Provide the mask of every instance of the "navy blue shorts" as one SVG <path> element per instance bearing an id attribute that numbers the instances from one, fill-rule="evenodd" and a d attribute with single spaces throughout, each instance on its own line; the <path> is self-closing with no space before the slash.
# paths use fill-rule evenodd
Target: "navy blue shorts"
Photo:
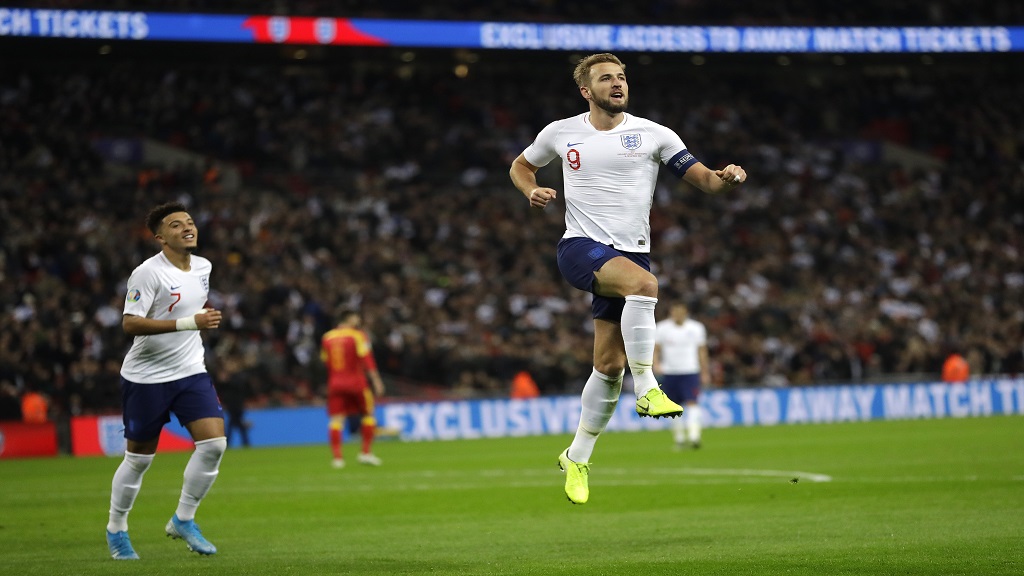
<path id="1" fill-rule="evenodd" d="M 154 384 L 138 384 L 121 378 L 123 417 L 126 439 L 143 442 L 158 438 L 163 427 L 170 419 L 170 413 L 173 412 L 182 426 L 202 418 L 213 417 L 223 418 L 223 411 L 209 373 L 201 373 L 170 382 Z"/>
<path id="2" fill-rule="evenodd" d="M 650 272 L 650 256 L 646 253 L 621 252 L 612 247 L 584 237 L 562 238 L 557 245 L 557 263 L 562 276 L 574 287 L 580 290 L 593 293 L 594 275 L 607 261 L 619 256 L 625 257 Z M 594 294 L 592 304 L 593 318 L 619 322 L 625 301 L 622 297 L 607 297 Z"/>
<path id="3" fill-rule="evenodd" d="M 697 403 L 701 389 L 701 381 L 700 374 L 675 374 L 673 375 L 662 375 L 660 379 L 660 384 L 663 391 L 670 399 L 677 403 L 681 404 L 689 402 Z"/>

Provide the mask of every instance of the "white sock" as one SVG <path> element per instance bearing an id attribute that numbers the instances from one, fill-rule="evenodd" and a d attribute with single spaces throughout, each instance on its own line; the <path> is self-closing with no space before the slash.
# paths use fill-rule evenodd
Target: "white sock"
<path id="1" fill-rule="evenodd" d="M 225 436 L 201 441 L 195 443 L 195 449 L 184 471 L 184 481 L 176 513 L 179 520 L 186 521 L 193 519 L 200 502 L 212 486 L 219 472 L 219 465 L 227 445 Z"/>
<path id="2" fill-rule="evenodd" d="M 625 296 L 626 302 L 622 312 L 620 328 L 622 333 L 627 360 L 634 382 L 634 391 L 637 398 L 641 398 L 658 385 L 653 373 L 653 364 L 656 332 L 655 309 L 658 298 L 635 295 Z"/>
<path id="3" fill-rule="evenodd" d="M 686 406 L 685 410 L 689 440 L 692 442 L 700 442 L 702 426 L 701 421 L 701 409 L 699 405 L 694 404 Z M 682 420 L 680 417 L 675 420 Z"/>
<path id="4" fill-rule="evenodd" d="M 674 441 L 677 444 L 683 444 L 686 440 L 686 423 L 683 418 L 673 418 L 671 421 L 671 428 Z"/>
<path id="5" fill-rule="evenodd" d="M 623 376 L 624 372 L 615 377 L 608 376 L 599 372 L 595 368 L 585 385 L 581 395 L 581 413 L 580 422 L 574 438 L 568 450 L 568 457 L 575 462 L 582 463 L 589 462 L 599 435 L 603 432 L 614 413 L 621 391 Z"/>
<path id="6" fill-rule="evenodd" d="M 127 531 L 127 517 L 140 490 L 143 477 L 153 461 L 154 455 L 148 455 L 125 452 L 124 458 L 117 469 L 112 480 L 111 501 L 107 530 L 112 533 Z"/>

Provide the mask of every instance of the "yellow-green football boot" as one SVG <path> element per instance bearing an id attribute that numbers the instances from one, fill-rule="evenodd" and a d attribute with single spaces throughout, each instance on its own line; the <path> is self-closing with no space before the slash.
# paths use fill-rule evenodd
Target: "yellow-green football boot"
<path id="1" fill-rule="evenodd" d="M 677 417 L 683 414 L 683 408 L 679 405 L 668 398 L 660 388 L 657 387 L 652 389 L 636 401 L 636 412 L 642 417 L 651 417 L 655 418 L 670 417 Z"/>
<path id="2" fill-rule="evenodd" d="M 588 501 L 589 495 L 589 488 L 588 483 L 590 463 L 578 463 L 571 460 L 568 456 L 568 448 L 558 456 L 559 468 L 566 473 L 565 492 L 569 500 L 575 504 L 584 504 Z"/>

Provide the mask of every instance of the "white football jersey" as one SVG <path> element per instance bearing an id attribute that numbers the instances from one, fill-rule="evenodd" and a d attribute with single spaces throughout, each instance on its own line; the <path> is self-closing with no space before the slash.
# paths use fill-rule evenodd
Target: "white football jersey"
<path id="1" fill-rule="evenodd" d="M 162 252 L 145 261 L 135 269 L 128 280 L 124 314 L 163 320 L 175 320 L 194 315 L 202 310 L 207 301 L 212 264 L 208 259 L 191 255 L 191 269 L 186 272 L 173 265 Z M 159 383 L 172 381 L 196 374 L 206 372 L 203 343 L 198 330 L 187 330 L 162 334 L 135 336 L 134 341 L 122 365 L 121 374 L 126 380 L 136 383 Z"/>
<path id="2" fill-rule="evenodd" d="M 620 251 L 650 253 L 650 212 L 660 164 L 672 162 L 680 175 L 695 161 L 678 135 L 670 129 L 646 119 L 627 114 L 619 125 L 608 131 L 597 130 L 590 122 L 588 112 L 577 116 L 552 122 L 539 133 L 536 139 L 524 152 L 525 159 L 534 166 L 544 166 L 557 157 L 561 158 L 564 188 L 566 232 L 563 237 L 586 237 L 612 246 Z"/>
<path id="3" fill-rule="evenodd" d="M 660 368 L 663 374 L 677 375 L 684 374 L 700 374 L 699 348 L 707 344 L 706 328 L 703 324 L 688 317 L 681 325 L 670 318 L 658 322 L 656 328 L 656 341 L 660 351 Z"/>

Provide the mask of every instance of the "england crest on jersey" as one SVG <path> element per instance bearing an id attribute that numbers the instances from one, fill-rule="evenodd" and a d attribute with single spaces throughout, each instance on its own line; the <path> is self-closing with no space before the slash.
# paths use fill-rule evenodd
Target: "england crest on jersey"
<path id="1" fill-rule="evenodd" d="M 630 150 L 635 150 L 641 147 L 641 135 L 637 133 L 638 134 L 626 134 L 620 136 L 622 145 L 625 149 Z"/>

